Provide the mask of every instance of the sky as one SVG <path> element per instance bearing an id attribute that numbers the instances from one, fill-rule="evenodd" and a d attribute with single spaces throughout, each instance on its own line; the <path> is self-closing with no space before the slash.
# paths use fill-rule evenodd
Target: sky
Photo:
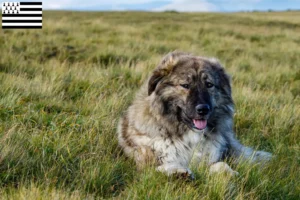
<path id="1" fill-rule="evenodd" d="M 185 12 L 225 12 L 248 11 L 259 10 L 257 11 L 278 10 L 285 10 L 289 9 L 296 10 L 300 10 L 300 0 L 42 0 L 43 4 L 43 9 L 78 10 L 97 10 L 104 11 L 102 10 L 113 11 L 135 10 L 150 11 L 156 11 L 175 10 Z M 16 2 L 19 0 L 0 0 L 0 2 Z M 22 0 L 25 1 L 42 1 L 40 0 Z"/>

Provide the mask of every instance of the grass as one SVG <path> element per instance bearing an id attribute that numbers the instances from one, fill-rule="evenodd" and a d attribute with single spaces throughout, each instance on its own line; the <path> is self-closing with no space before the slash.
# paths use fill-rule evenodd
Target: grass
<path id="1" fill-rule="evenodd" d="M 44 12 L 43 30 L 1 30 L 0 35 L 0 163 L 0 199 L 100 199 L 105 198 L 130 199 L 300 199 L 300 80 L 300 12 L 238 13 L 230 14 L 204 13 L 178 13 L 174 12 L 156 13 L 130 12 L 54 12 Z M 193 168 L 196 177 L 195 181 L 189 182 L 165 176 L 150 168 L 142 172 L 137 172 L 132 161 L 125 158 L 117 144 L 116 125 L 121 113 L 128 107 L 136 91 L 159 61 L 163 55 L 176 49 L 191 52 L 198 55 L 218 57 L 232 76 L 233 94 L 236 106 L 235 125 L 237 136 L 244 144 L 271 152 L 277 156 L 264 169 L 244 163 L 234 167 L 241 175 L 232 179 L 224 175 L 209 176 L 206 167 L 202 166 Z"/>

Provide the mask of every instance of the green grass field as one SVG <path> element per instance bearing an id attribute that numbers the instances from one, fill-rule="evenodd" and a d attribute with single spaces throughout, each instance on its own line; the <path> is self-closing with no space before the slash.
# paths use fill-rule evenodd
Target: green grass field
<path id="1" fill-rule="evenodd" d="M 0 199 L 100 199 L 104 198 L 127 199 L 290 199 L 300 200 L 300 12 L 238 13 L 231 14 L 203 13 L 178 13 L 174 12 L 156 13 L 128 12 L 44 12 L 42 30 L 0 30 Z M 117 144 L 116 125 L 119 117 L 130 103 L 139 87 L 160 60 L 164 54 L 177 49 L 198 55 L 218 57 L 232 77 L 233 93 L 236 106 L 235 127 L 238 139 L 246 145 L 271 152 L 277 156 L 263 169 L 246 163 L 232 167 L 241 174 L 232 178 L 222 174 L 210 176 L 204 166 L 194 167 L 196 181 L 189 182 L 165 176 L 150 168 L 142 172 L 137 172 L 133 161 L 125 158 Z"/>

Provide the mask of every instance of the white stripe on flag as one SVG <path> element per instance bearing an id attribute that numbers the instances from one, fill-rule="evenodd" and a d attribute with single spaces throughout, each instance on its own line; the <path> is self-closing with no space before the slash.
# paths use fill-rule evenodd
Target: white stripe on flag
<path id="1" fill-rule="evenodd" d="M 21 5 L 18 7 L 23 8 L 42 8 L 42 5 Z"/>
<path id="2" fill-rule="evenodd" d="M 2 26 L 42 26 L 42 23 L 2 23 Z"/>
<path id="3" fill-rule="evenodd" d="M 2 20 L 42 20 L 42 17 L 2 17 Z"/>
<path id="4" fill-rule="evenodd" d="M 42 14 L 42 11 L 20 11 L 19 14 Z"/>

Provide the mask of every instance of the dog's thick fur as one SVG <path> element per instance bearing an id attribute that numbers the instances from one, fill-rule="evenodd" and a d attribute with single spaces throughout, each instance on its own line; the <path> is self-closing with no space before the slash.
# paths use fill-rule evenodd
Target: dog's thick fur
<path id="1" fill-rule="evenodd" d="M 216 59 L 196 56 L 187 53 L 179 52 L 172 52 L 165 56 L 146 83 L 141 88 L 134 101 L 120 121 L 118 127 L 118 134 L 119 144 L 123 149 L 126 155 L 134 158 L 139 169 L 148 164 L 152 164 L 156 165 L 158 170 L 164 172 L 169 175 L 175 173 L 191 173 L 188 167 L 191 162 L 198 163 L 201 161 L 206 162 L 212 171 L 220 171 L 224 170 L 233 172 L 229 166 L 222 162 L 225 158 L 232 158 L 237 161 L 244 159 L 250 160 L 254 162 L 265 161 L 271 159 L 271 154 L 263 151 L 256 151 L 239 143 L 235 136 L 233 129 L 233 122 L 234 104 L 232 99 L 230 81 L 228 76 L 221 65 Z M 210 110 L 207 115 L 199 115 L 195 110 L 196 104 L 207 105 Z M 197 129 L 192 121 L 197 119 L 202 120 L 203 123 L 207 123 L 203 129 Z"/>

